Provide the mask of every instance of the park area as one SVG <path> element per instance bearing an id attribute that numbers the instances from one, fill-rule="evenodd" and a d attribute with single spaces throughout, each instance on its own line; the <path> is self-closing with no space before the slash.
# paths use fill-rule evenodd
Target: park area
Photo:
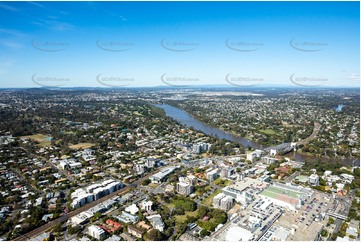
<path id="1" fill-rule="evenodd" d="M 19 138 L 29 139 L 35 141 L 39 143 L 38 146 L 42 147 L 46 147 L 51 145 L 51 141 L 53 138 L 49 136 L 41 134 L 36 134 L 34 135 L 22 136 Z"/>
<path id="2" fill-rule="evenodd" d="M 175 217 L 175 222 L 176 227 L 182 227 L 187 225 L 191 223 L 196 223 L 200 228 L 204 229 L 204 233 L 208 233 L 215 230 L 218 225 L 227 221 L 227 215 L 224 211 L 206 206 L 202 205 L 198 205 L 190 198 L 178 195 L 176 195 L 169 199 L 165 199 L 162 201 L 164 206 L 165 206 L 170 210 L 170 214 Z"/>
<path id="3" fill-rule="evenodd" d="M 80 144 L 70 145 L 69 148 L 72 149 L 76 150 L 79 149 L 87 149 L 92 147 L 96 145 L 93 143 L 78 143 Z"/>
<path id="4" fill-rule="evenodd" d="M 259 130 L 259 132 L 267 135 L 273 135 L 277 133 L 273 130 L 271 129 L 266 129 L 262 130 L 263 129 Z"/>

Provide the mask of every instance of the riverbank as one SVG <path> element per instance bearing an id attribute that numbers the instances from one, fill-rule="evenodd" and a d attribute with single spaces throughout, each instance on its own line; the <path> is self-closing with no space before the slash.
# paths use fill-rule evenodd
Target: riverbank
<path id="1" fill-rule="evenodd" d="M 166 115 L 174 119 L 183 125 L 193 128 L 213 137 L 219 138 L 227 140 L 241 144 L 244 148 L 250 147 L 254 149 L 263 149 L 267 147 L 244 137 L 238 136 L 232 132 L 227 132 L 217 127 L 208 124 L 203 122 L 198 119 L 193 115 L 177 107 L 172 106 L 167 104 L 153 104 L 157 107 L 163 109 Z M 304 153 L 294 152 L 290 152 L 290 153 L 283 155 L 297 161 L 304 162 L 307 160 L 319 160 L 323 162 L 332 161 L 340 161 L 342 164 L 350 166 L 354 164 L 354 165 L 359 166 L 360 162 L 358 158 L 349 158 L 341 159 L 331 157 L 327 158 L 320 155 L 309 155 Z M 313 138 L 319 129 L 320 125 L 321 124 L 315 123 L 315 127 L 314 131 L 311 135 Z M 305 139 L 309 141 L 309 137 Z"/>
<path id="2" fill-rule="evenodd" d="M 250 147 L 254 149 L 261 149 L 264 147 L 258 143 L 243 137 L 235 135 L 231 133 L 226 132 L 216 127 L 207 124 L 199 120 L 195 117 L 187 112 L 177 107 L 172 106 L 167 104 L 155 104 L 155 106 L 162 108 L 165 112 L 167 116 L 174 118 L 175 120 L 188 127 L 192 127 L 197 130 L 199 130 L 206 134 L 214 137 L 223 139 L 238 143 L 245 147 Z"/>
<path id="3" fill-rule="evenodd" d="M 346 166 L 360 166 L 360 159 L 356 157 L 348 158 L 341 158 L 325 157 L 313 155 L 308 154 L 310 153 L 305 153 L 299 152 L 295 151 L 297 152 L 290 152 L 284 155 L 284 157 L 287 157 L 293 160 L 301 162 L 312 161 L 330 162 L 331 161 L 333 162 L 338 161 L 342 164 Z"/>

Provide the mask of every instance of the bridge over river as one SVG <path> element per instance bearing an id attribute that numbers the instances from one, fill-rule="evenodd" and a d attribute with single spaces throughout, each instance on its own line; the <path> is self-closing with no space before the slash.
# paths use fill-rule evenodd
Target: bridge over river
<path id="1" fill-rule="evenodd" d="M 284 143 L 277 145 L 265 148 L 266 149 L 262 149 L 266 152 L 270 152 L 272 148 L 273 149 L 276 150 L 276 153 L 287 153 L 291 151 L 296 147 L 293 146 L 296 146 L 303 145 L 308 143 L 313 139 L 315 138 L 319 131 L 321 126 L 322 125 L 314 121 L 314 127 L 313 131 L 311 135 L 305 139 L 298 141 L 294 143 L 288 142 L 289 143 Z"/>

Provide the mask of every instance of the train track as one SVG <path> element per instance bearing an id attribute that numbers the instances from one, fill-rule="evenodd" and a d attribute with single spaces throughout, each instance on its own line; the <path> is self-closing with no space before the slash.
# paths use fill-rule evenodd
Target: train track
<path id="1" fill-rule="evenodd" d="M 140 185 L 142 181 L 146 179 L 150 176 L 157 172 L 154 172 L 135 181 L 128 186 L 125 187 L 112 193 L 105 196 L 91 203 L 86 204 L 83 206 L 75 210 L 70 212 L 67 214 L 63 215 L 56 219 L 51 221 L 23 235 L 21 235 L 11 240 L 16 241 L 24 241 L 29 240 L 29 239 L 39 235 L 44 232 L 48 231 L 53 228 L 53 227 L 59 223 L 62 223 L 75 216 L 101 203 L 118 195 L 124 194 L 135 186 L 136 186 Z"/>

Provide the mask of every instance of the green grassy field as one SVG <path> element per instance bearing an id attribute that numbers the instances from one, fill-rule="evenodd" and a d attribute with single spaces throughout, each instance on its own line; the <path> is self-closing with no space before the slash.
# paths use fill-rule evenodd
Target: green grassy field
<path id="1" fill-rule="evenodd" d="M 90 148 L 96 145 L 93 143 L 78 143 L 80 144 L 75 144 L 68 147 L 71 149 L 85 149 Z"/>
<path id="2" fill-rule="evenodd" d="M 180 223 L 181 223 L 187 220 L 187 215 L 193 217 L 197 217 L 198 213 L 198 208 L 197 210 L 190 212 L 185 212 L 185 215 L 176 215 L 175 217 L 177 222 Z"/>
<path id="3" fill-rule="evenodd" d="M 43 147 L 47 147 L 51 145 L 51 140 L 52 138 L 48 136 L 41 134 L 34 134 L 36 135 L 22 136 L 20 137 L 23 138 L 27 138 L 33 140 L 37 142 L 39 142 L 38 146 Z"/>
<path id="4" fill-rule="evenodd" d="M 216 185 L 220 185 L 219 186 L 225 187 L 231 184 L 233 182 L 230 180 L 220 178 L 217 179 L 212 182 Z"/>
<path id="5" fill-rule="evenodd" d="M 147 185 L 152 188 L 156 188 L 160 185 L 155 183 L 151 183 Z"/>
<path id="6" fill-rule="evenodd" d="M 201 203 L 207 206 L 212 206 L 213 200 L 214 197 L 218 194 L 222 192 L 220 189 L 218 189 L 216 190 L 205 199 L 201 202 Z"/>
<path id="7" fill-rule="evenodd" d="M 300 194 L 296 192 L 288 190 L 284 190 L 280 188 L 274 187 L 268 187 L 268 188 L 264 190 L 261 194 L 264 192 L 266 192 L 266 194 L 262 194 L 268 196 L 268 194 L 273 193 L 276 197 L 279 194 L 287 196 L 294 198 L 299 198 L 300 196 Z"/>
<path id="8" fill-rule="evenodd" d="M 260 194 L 271 198 L 275 198 L 279 195 L 278 194 L 270 192 L 266 190 L 262 191 Z"/>
<path id="9" fill-rule="evenodd" d="M 273 135 L 277 133 L 273 130 L 271 129 L 266 129 L 264 130 L 259 130 L 259 132 L 264 134 Z"/>

